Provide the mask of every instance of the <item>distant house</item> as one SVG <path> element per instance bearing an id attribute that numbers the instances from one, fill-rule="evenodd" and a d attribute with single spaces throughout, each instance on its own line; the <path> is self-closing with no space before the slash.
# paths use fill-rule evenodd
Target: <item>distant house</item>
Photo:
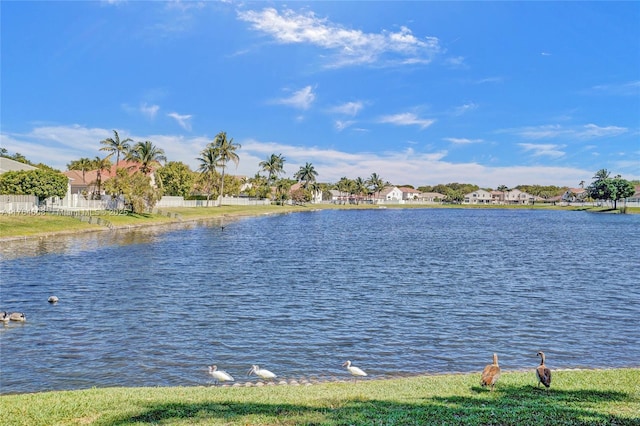
<path id="1" fill-rule="evenodd" d="M 492 204 L 494 199 L 491 193 L 487 191 L 482 189 L 477 190 L 472 192 L 464 195 L 463 204 Z"/>
<path id="2" fill-rule="evenodd" d="M 513 189 L 506 192 L 504 199 L 506 204 L 533 204 L 535 199 L 534 196 L 524 192 L 517 189 Z"/>
<path id="3" fill-rule="evenodd" d="M 0 157 L 0 174 L 11 171 L 26 171 L 35 170 L 38 168 L 31 165 L 20 162 L 4 157 Z"/>
<path id="4" fill-rule="evenodd" d="M 587 190 L 583 188 L 569 188 L 561 197 L 562 201 L 567 202 L 583 202 L 587 198 L 588 194 Z"/>
<path id="5" fill-rule="evenodd" d="M 394 186 L 388 186 L 380 191 L 378 198 L 382 200 L 389 201 L 398 201 L 403 200 L 403 193 L 398 187 Z"/>
<path id="6" fill-rule="evenodd" d="M 410 187 L 400 187 L 398 188 L 402 193 L 402 198 L 403 200 L 412 201 L 416 201 L 419 199 L 420 191 Z"/>
<path id="7" fill-rule="evenodd" d="M 443 201 L 446 197 L 446 196 L 440 193 L 434 192 L 428 192 L 424 193 L 420 193 L 418 196 L 418 199 L 423 202 L 430 203 L 437 203 Z"/>
<path id="8" fill-rule="evenodd" d="M 628 203 L 631 203 L 640 204 L 640 185 L 635 185 L 635 193 L 630 197 L 626 199 L 627 204 Z"/>
<path id="9" fill-rule="evenodd" d="M 322 191 L 319 189 L 312 193 L 311 203 L 320 203 L 322 200 Z M 289 194 L 292 194 L 293 192 L 298 190 L 303 189 L 303 184 L 299 182 L 292 185 L 289 191 Z"/>
<path id="10" fill-rule="evenodd" d="M 97 190 L 98 171 L 94 170 L 86 171 L 83 177 L 83 171 L 71 170 L 63 172 L 70 180 L 70 194 L 87 194 L 96 192 Z M 103 189 L 106 182 L 116 176 L 116 169 L 126 169 L 130 175 L 140 170 L 140 163 L 125 161 L 120 161 L 117 167 L 114 163 L 109 169 L 100 171 L 100 178 L 102 187 L 100 191 L 104 193 Z M 155 176 L 153 171 L 150 176 L 153 184 L 155 181 Z"/>

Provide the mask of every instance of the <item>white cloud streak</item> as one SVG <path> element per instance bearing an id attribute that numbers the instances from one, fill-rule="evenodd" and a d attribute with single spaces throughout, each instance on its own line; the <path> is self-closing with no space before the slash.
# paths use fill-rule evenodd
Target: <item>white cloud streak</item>
<path id="1" fill-rule="evenodd" d="M 327 19 L 318 17 L 312 12 L 300 13 L 287 9 L 280 12 L 274 8 L 266 8 L 260 11 L 251 10 L 238 12 L 238 19 L 250 23 L 253 29 L 269 35 L 282 44 L 309 44 L 335 53 L 330 67 L 340 67 L 375 63 L 389 65 L 429 63 L 435 55 L 441 52 L 439 40 L 435 37 L 416 38 L 408 27 L 402 26 L 398 32 L 383 31 L 379 33 L 367 33 L 342 26 L 331 22 Z"/>
<path id="2" fill-rule="evenodd" d="M 310 108 L 316 97 L 311 86 L 307 86 L 295 92 L 291 96 L 275 100 L 274 103 L 289 106 L 298 109 L 306 110 Z"/>
<path id="3" fill-rule="evenodd" d="M 596 138 L 617 136 L 628 132 L 627 128 L 615 126 L 606 126 L 604 127 L 593 124 L 588 124 L 581 126 L 570 127 L 557 125 L 546 125 L 534 127 L 527 127 L 515 129 L 508 129 L 501 132 L 516 134 L 524 138 L 538 140 L 538 139 L 559 138 L 564 138 L 578 140 L 587 140 Z"/>
<path id="4" fill-rule="evenodd" d="M 436 120 L 434 119 L 426 119 L 420 118 L 414 113 L 407 112 L 396 114 L 383 116 L 378 119 L 378 122 L 382 123 L 391 124 L 402 126 L 416 125 L 423 129 L 424 129 L 432 125 Z"/>
<path id="5" fill-rule="evenodd" d="M 181 115 L 177 113 L 173 112 L 166 115 L 172 118 L 184 129 L 188 131 L 191 131 L 191 122 L 192 115 Z"/>
<path id="6" fill-rule="evenodd" d="M 559 150 L 565 147 L 565 145 L 545 144 L 541 144 L 519 143 L 518 145 L 523 148 L 527 152 L 531 152 L 533 156 L 539 157 L 540 156 L 545 156 L 553 158 L 559 158 L 564 156 L 566 152 Z"/>
<path id="7" fill-rule="evenodd" d="M 238 142 L 243 146 L 239 151 L 240 162 L 238 168 L 232 167 L 231 174 L 253 176 L 259 171 L 259 163 L 273 153 L 281 153 L 286 158 L 285 169 L 287 176 L 291 176 L 307 162 L 311 162 L 319 173 L 318 179 L 322 182 L 336 183 L 342 176 L 367 178 L 372 173 L 378 173 L 383 179 L 396 184 L 431 185 L 450 182 L 469 182 L 485 187 L 496 187 L 502 184 L 509 186 L 528 184 L 570 186 L 582 180 L 590 180 L 594 170 L 584 170 L 572 167 L 528 166 L 517 166 L 494 167 L 471 162 L 447 162 L 448 151 L 420 152 L 410 149 L 405 149 L 380 153 L 360 152 L 347 152 L 336 149 L 298 146 L 286 144 L 245 139 Z M 62 170 L 66 169 L 66 164 L 82 157 L 94 158 L 101 154 L 99 141 L 112 135 L 112 129 L 87 128 L 77 125 L 67 126 L 47 126 L 37 127 L 24 134 L 0 133 L 0 145 L 11 153 L 19 152 L 35 163 L 41 162 Z M 196 171 L 198 165 L 196 157 L 212 138 L 207 136 L 191 137 L 152 134 L 136 135 L 122 128 L 118 133 L 136 140 L 149 140 L 164 150 L 169 161 L 182 161 Z M 547 144 L 520 144 L 521 148 L 540 156 L 553 156 L 555 151 L 561 152 L 562 146 Z M 636 166 L 627 170 L 614 169 L 616 173 L 623 173 L 625 179 L 639 179 Z M 603 165 L 603 167 L 613 170 L 613 166 Z"/>

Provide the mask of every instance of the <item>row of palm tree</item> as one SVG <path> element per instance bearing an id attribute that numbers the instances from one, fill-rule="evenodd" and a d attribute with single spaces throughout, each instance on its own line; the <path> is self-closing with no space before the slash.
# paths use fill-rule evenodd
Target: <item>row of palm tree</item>
<path id="1" fill-rule="evenodd" d="M 85 158 L 69 163 L 68 168 L 72 170 L 82 170 L 84 182 L 86 171 L 96 170 L 97 174 L 96 183 L 99 194 L 102 182 L 102 172 L 111 168 L 111 157 L 116 156 L 116 180 L 121 158 L 137 163 L 140 171 L 147 177 L 154 168 L 160 167 L 167 160 L 164 151 L 149 141 L 133 143 L 132 138 L 121 138 L 117 130 L 113 130 L 113 136 L 100 141 L 100 151 L 107 151 L 107 156 L 103 158 L 98 156 L 93 160 Z M 207 195 L 207 205 L 218 182 L 218 207 L 224 194 L 225 174 L 230 161 L 237 166 L 239 162 L 238 151 L 242 146 L 235 142 L 224 131 L 217 134 L 212 142 L 206 145 L 197 158 L 199 165 L 200 180 Z M 285 156 L 274 153 L 259 163 L 260 170 L 266 174 L 266 186 L 276 189 L 276 197 L 285 198 L 293 181 L 279 178 L 284 174 Z M 334 186 L 343 192 L 351 194 L 366 194 L 382 190 L 386 183 L 374 172 L 368 180 L 358 178 L 354 180 L 343 178 Z M 299 183 L 306 194 L 314 193 L 322 188 L 317 182 L 318 173 L 313 165 L 308 162 L 293 175 L 294 180 Z M 255 179 L 261 176 L 257 174 Z"/>
<path id="2" fill-rule="evenodd" d="M 221 167 L 221 177 L 220 182 L 219 201 L 218 206 L 221 206 L 221 200 L 224 193 L 224 180 L 225 170 L 227 163 L 232 162 L 237 166 L 239 162 L 239 157 L 235 150 L 241 149 L 241 145 L 233 142 L 233 138 L 228 138 L 226 132 L 221 132 L 216 135 L 213 141 L 206 146 L 201 153 L 201 157 L 196 158 L 200 163 L 199 170 L 206 183 L 207 193 L 207 207 L 216 175 L 217 168 Z"/>

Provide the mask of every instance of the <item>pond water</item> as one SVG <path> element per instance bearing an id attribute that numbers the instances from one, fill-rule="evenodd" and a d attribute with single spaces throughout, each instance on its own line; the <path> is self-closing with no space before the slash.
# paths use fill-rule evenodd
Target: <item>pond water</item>
<path id="1" fill-rule="evenodd" d="M 348 359 L 374 377 L 480 371 L 497 351 L 502 369 L 534 369 L 538 350 L 546 351 L 548 365 L 552 368 L 640 367 L 640 216 L 528 210 L 422 209 L 374 209 L 354 211 L 323 211 L 254 217 L 219 222 L 195 223 L 171 227 L 102 232 L 1 243 L 0 278 L 0 310 L 25 312 L 28 321 L 0 326 L 0 394 L 113 386 L 211 385 L 206 366 L 214 363 L 235 376 L 237 382 L 258 380 L 245 375 L 253 363 L 270 370 L 282 378 L 312 378 L 332 380 L 349 378 L 341 364 Z M 57 305 L 46 302 L 50 294 L 60 297 Z"/>

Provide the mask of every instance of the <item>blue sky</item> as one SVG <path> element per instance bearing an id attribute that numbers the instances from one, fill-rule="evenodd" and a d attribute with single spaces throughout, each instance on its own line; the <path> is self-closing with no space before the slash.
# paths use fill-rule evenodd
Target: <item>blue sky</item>
<path id="1" fill-rule="evenodd" d="M 165 151 L 169 160 L 183 161 L 196 170 L 200 151 L 222 130 L 241 145 L 239 165 L 228 172 L 253 177 L 259 170 L 258 163 L 272 154 L 283 154 L 287 178 L 307 162 L 314 164 L 320 182 L 337 182 L 342 176 L 367 178 L 374 172 L 393 184 L 430 185 L 453 182 L 473 183 L 485 187 L 537 184 L 576 187 L 581 180 L 590 183 L 595 172 L 603 167 L 628 179 L 640 179 L 640 2 L 364 2 L 313 2 L 77 1 L 57 2 L 1 1 L 1 147 L 64 170 L 69 161 L 101 155 L 99 140 L 112 136 L 112 128 L 135 141 L 149 140 Z"/>

